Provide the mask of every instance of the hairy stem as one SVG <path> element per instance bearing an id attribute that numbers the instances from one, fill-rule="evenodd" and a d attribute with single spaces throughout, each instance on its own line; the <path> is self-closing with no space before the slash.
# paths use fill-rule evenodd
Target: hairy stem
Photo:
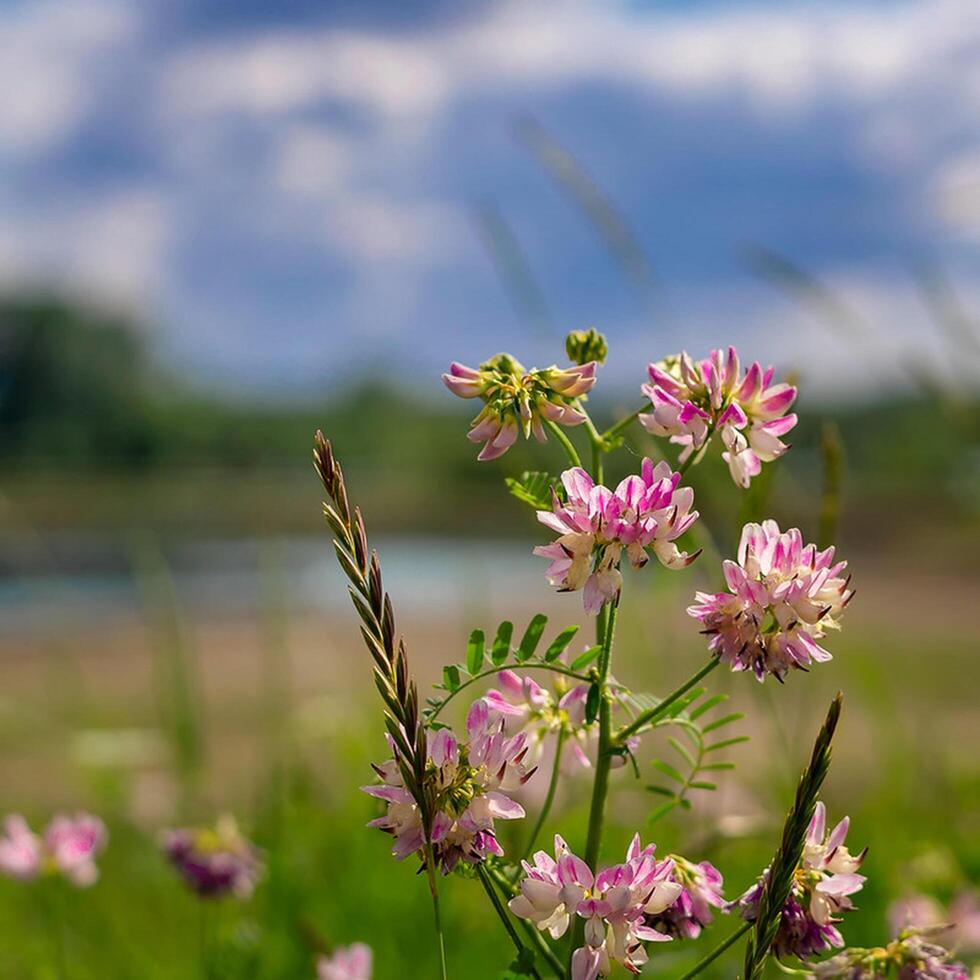
<path id="1" fill-rule="evenodd" d="M 545 424 L 561 445 L 564 450 L 569 461 L 573 467 L 581 467 L 582 463 L 578 453 L 571 441 L 559 425 L 549 420 L 545 420 Z"/>
<path id="2" fill-rule="evenodd" d="M 717 666 L 719 662 L 717 656 L 713 658 L 681 685 L 662 700 L 655 706 L 640 714 L 629 724 L 617 732 L 612 744 L 622 745 L 628 738 L 664 715 L 669 707 L 698 683 Z"/>
<path id="3" fill-rule="evenodd" d="M 497 915 L 511 939 L 519 956 L 524 953 L 526 948 L 496 890 L 485 868 L 481 862 L 477 867 L 478 876 L 492 904 Z M 540 974 L 532 964 L 529 968 L 532 976 L 541 980 Z"/>
<path id="4" fill-rule="evenodd" d="M 701 959 L 688 971 L 681 976 L 678 980 L 689 980 L 699 974 L 739 940 L 752 927 L 752 923 L 745 922 L 738 930 L 723 941 Z"/>
<path id="5" fill-rule="evenodd" d="M 560 728 L 557 735 L 554 763 L 546 796 L 533 829 L 526 845 L 524 855 L 525 860 L 532 852 L 538 836 L 544 825 L 550 812 L 555 796 L 560 774 L 560 767 L 566 734 L 564 728 Z"/>

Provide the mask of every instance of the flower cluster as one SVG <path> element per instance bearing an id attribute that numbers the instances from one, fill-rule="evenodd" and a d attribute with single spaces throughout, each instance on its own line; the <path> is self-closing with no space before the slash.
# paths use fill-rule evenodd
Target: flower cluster
<path id="1" fill-rule="evenodd" d="M 346 947 L 338 947 L 332 955 L 320 957 L 317 966 L 317 980 L 372 980 L 373 955 L 371 948 L 364 943 L 356 943 Z"/>
<path id="2" fill-rule="evenodd" d="M 188 828 L 167 831 L 163 834 L 162 848 L 166 856 L 191 890 L 203 898 L 220 898 L 228 896 L 244 899 L 251 895 L 262 872 L 262 866 L 258 849 L 240 833 L 234 818 L 223 815 L 214 827 Z"/>
<path id="3" fill-rule="evenodd" d="M 107 840 L 107 832 L 101 820 L 86 813 L 79 813 L 74 816 L 59 815 L 52 819 L 42 835 L 35 834 L 20 815 L 7 816 L 0 841 L 0 873 L 17 880 L 30 881 L 44 875 L 62 875 L 77 887 L 89 887 L 98 880 L 98 869 L 94 861 L 104 848 Z"/>
<path id="4" fill-rule="evenodd" d="M 673 937 L 683 939 L 696 939 L 703 929 L 713 922 L 712 908 L 727 910 L 727 903 L 722 894 L 723 880 L 721 873 L 708 861 L 695 864 L 678 855 L 671 854 L 666 857 L 674 865 L 669 877 L 680 886 L 681 890 L 676 900 L 659 914 L 648 918 L 648 924 Z"/>
<path id="5" fill-rule="evenodd" d="M 430 836 L 436 858 L 444 874 L 450 873 L 460 861 L 478 863 L 490 855 L 502 856 L 503 851 L 495 836 L 494 819 L 519 819 L 525 815 L 524 809 L 507 794 L 525 783 L 534 773 L 524 765 L 527 752 L 527 737 L 523 732 L 513 736 L 506 735 L 502 718 L 481 699 L 474 703 L 467 716 L 468 742 L 461 745 L 450 730 L 444 728 L 429 734 L 426 783 L 434 798 L 433 819 Z M 381 785 L 363 787 L 363 791 L 385 802 L 387 806 L 386 814 L 368 824 L 394 836 L 392 853 L 399 861 L 421 850 L 426 844 L 425 830 L 417 803 L 405 786 L 401 775 L 396 746 L 389 742 L 396 757 L 374 768 L 382 781 Z"/>
<path id="6" fill-rule="evenodd" d="M 971 974 L 964 965 L 953 960 L 950 952 L 942 946 L 930 940 L 936 933 L 944 931 L 940 929 L 908 929 L 899 934 L 898 938 L 885 947 L 848 949 L 823 962 L 812 966 L 810 975 L 817 980 L 882 980 L 887 977 L 894 977 L 898 980 L 969 980 Z"/>
<path id="7" fill-rule="evenodd" d="M 778 957 L 793 956 L 806 960 L 832 948 L 843 948 L 844 942 L 835 924 L 840 913 L 853 907 L 849 896 L 860 890 L 866 878 L 856 873 L 863 862 L 864 853 L 852 857 L 844 843 L 849 829 L 849 819 L 845 817 L 830 833 L 826 834 L 826 811 L 823 802 L 818 802 L 809 826 L 800 864 L 795 873 L 789 898 L 784 906 L 773 950 Z M 755 922 L 767 872 L 737 901 L 744 919 Z"/>
<path id="8" fill-rule="evenodd" d="M 526 439 L 532 435 L 540 442 L 546 442 L 545 422 L 567 426 L 580 425 L 587 417 L 573 406 L 575 401 L 585 395 L 596 384 L 596 361 L 564 369 L 554 367 L 526 370 L 512 355 L 502 353 L 494 356 L 476 369 L 454 362 L 442 377 L 447 388 L 460 398 L 481 398 L 486 405 L 472 421 L 468 437 L 472 442 L 485 443 L 477 459 L 484 461 L 494 459 L 504 454 L 522 433 Z"/>
<path id="9" fill-rule="evenodd" d="M 849 588 L 850 576 L 842 578 L 847 562 L 834 560 L 834 547 L 819 552 L 813 544 L 804 546 L 801 532 L 794 528 L 782 534 L 776 522 L 768 520 L 760 524 L 747 524 L 742 531 L 737 562 L 724 561 L 724 573 L 730 592 L 712 594 L 697 592 L 696 603 L 686 611 L 704 625 L 704 633 L 710 636 L 709 649 L 735 671 L 751 669 L 761 682 L 768 673 L 781 680 L 791 668 L 805 669 L 812 661 L 823 662 L 832 657 L 818 642 L 827 630 L 838 629 L 838 618 L 854 594 Z"/>
<path id="10" fill-rule="evenodd" d="M 727 351 L 713 350 L 707 358 L 695 363 L 686 352 L 648 366 L 649 382 L 640 388 L 651 401 L 652 411 L 638 416 L 642 425 L 655 436 L 669 436 L 671 441 L 682 446 L 681 462 L 703 447 L 713 433 L 718 432 L 725 447 L 723 454 L 735 483 L 744 488 L 761 470 L 761 463 L 779 458 L 789 447 L 780 440 L 797 424 L 795 414 L 786 414 L 796 397 L 796 388 L 786 383 L 772 384 L 774 368 L 763 370 L 758 362 L 753 362 L 743 376 L 735 347 L 729 347 Z"/>
<path id="11" fill-rule="evenodd" d="M 575 468 L 565 471 L 561 478 L 566 498 L 564 502 L 555 494 L 551 511 L 538 511 L 539 521 L 560 535 L 551 545 L 535 547 L 534 553 L 552 560 L 545 577 L 561 591 L 583 590 L 583 601 L 587 613 L 596 614 L 604 603 L 617 601 L 622 584 L 619 565 L 623 550 L 634 568 L 642 567 L 649 559 L 646 549 L 651 547 L 663 566 L 674 569 L 685 567 L 701 553 L 688 554 L 679 550 L 676 541 L 698 519 L 698 511 L 692 511 L 693 489 L 679 486 L 681 476 L 662 461 L 656 464 L 646 457 L 642 463 L 640 475 L 628 476 L 613 490 L 595 483 L 585 469 Z"/>
<path id="12" fill-rule="evenodd" d="M 523 862 L 525 876 L 520 885 L 520 892 L 508 905 L 514 914 L 533 923 L 556 939 L 565 934 L 572 919 L 576 915 L 585 920 L 585 945 L 575 951 L 572 960 L 572 980 L 595 980 L 609 975 L 614 961 L 638 975 L 648 958 L 643 942 L 670 940 L 669 936 L 647 925 L 647 917 L 659 915 L 677 899 L 683 887 L 671 879 L 673 864 L 669 860 L 656 862 L 654 845 L 641 847 L 638 834 L 630 845 L 625 862 L 594 875 L 586 863 L 573 854 L 560 836 L 555 836 L 555 858 L 540 850 L 534 856 L 534 864 Z"/>

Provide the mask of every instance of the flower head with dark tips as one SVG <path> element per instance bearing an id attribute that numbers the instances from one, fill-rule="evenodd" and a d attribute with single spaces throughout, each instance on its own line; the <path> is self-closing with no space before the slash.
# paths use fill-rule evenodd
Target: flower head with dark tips
<path id="1" fill-rule="evenodd" d="M 191 890 L 203 898 L 220 898 L 228 896 L 244 899 L 250 897 L 262 872 L 262 865 L 257 848 L 241 834 L 233 817 L 223 815 L 214 827 L 184 828 L 165 832 L 162 839 L 163 852 Z"/>
<path id="2" fill-rule="evenodd" d="M 3 834 L 0 838 L 0 873 L 17 880 L 28 881 L 46 875 L 61 875 L 78 887 L 89 887 L 98 880 L 98 870 L 95 861 L 106 845 L 107 833 L 102 821 L 86 812 L 71 816 L 59 815 L 52 819 L 42 835 L 35 834 L 20 815 L 11 815 L 5 821 Z"/>
<path id="3" fill-rule="evenodd" d="M 952 954 L 943 946 L 932 940 L 947 927 L 926 928 L 910 928 L 902 931 L 895 940 L 884 947 L 848 949 L 823 962 L 811 966 L 809 975 L 817 980 L 884 980 L 889 977 L 898 980 L 969 980 L 970 973 L 965 965 L 954 960 Z"/>
<path id="4" fill-rule="evenodd" d="M 648 924 L 673 937 L 684 939 L 693 939 L 699 936 L 703 928 L 713 923 L 712 909 L 727 909 L 727 903 L 722 894 L 723 879 L 721 873 L 709 862 L 693 863 L 680 856 L 671 854 L 666 857 L 673 865 L 670 878 L 682 888 L 676 901 L 659 914 L 648 919 Z"/>
<path id="5" fill-rule="evenodd" d="M 638 834 L 631 843 L 625 861 L 595 875 L 585 862 L 573 854 L 560 836 L 555 836 L 555 857 L 539 850 L 533 857 L 534 863 L 522 862 L 525 876 L 520 885 L 520 893 L 508 903 L 511 911 L 557 939 L 564 935 L 575 915 L 585 920 L 585 945 L 573 952 L 571 980 L 591 980 L 609 976 L 613 963 L 618 963 L 634 974 L 640 973 L 648 958 L 643 943 L 664 941 L 672 938 L 648 926 L 646 917 L 659 915 L 677 899 L 682 887 L 671 879 L 672 864 L 669 860 L 656 862 L 654 845 L 642 847 Z"/>
<path id="6" fill-rule="evenodd" d="M 317 980 L 372 980 L 373 954 L 370 947 L 362 943 L 356 943 L 346 947 L 338 947 L 331 955 L 320 957 L 317 966 Z"/>
<path id="7" fill-rule="evenodd" d="M 733 480 L 740 486 L 747 488 L 752 478 L 760 473 L 762 462 L 776 459 L 790 448 L 780 440 L 796 425 L 797 417 L 787 413 L 796 396 L 796 388 L 788 384 L 772 384 L 774 368 L 763 369 L 758 362 L 752 362 L 743 377 L 736 348 L 730 346 L 727 351 L 713 350 L 707 358 L 696 362 L 685 352 L 648 366 L 649 382 L 640 389 L 651 401 L 652 411 L 638 416 L 642 425 L 654 435 L 670 437 L 670 441 L 683 447 L 680 458 L 682 462 L 703 447 L 713 433 L 718 431 L 725 447 L 723 457 L 728 464 Z"/>
<path id="8" fill-rule="evenodd" d="M 574 468 L 563 472 L 561 479 L 565 494 L 564 501 L 554 494 L 552 511 L 538 511 L 539 521 L 560 535 L 552 544 L 536 547 L 533 553 L 552 560 L 545 577 L 561 591 L 583 590 L 583 603 L 587 613 L 596 614 L 604 603 L 617 601 L 622 584 L 619 564 L 624 551 L 632 566 L 639 569 L 649 561 L 649 547 L 665 567 L 676 569 L 686 567 L 699 555 L 680 551 L 675 541 L 697 521 L 698 512 L 691 510 L 694 498 L 692 488 L 679 486 L 681 475 L 672 471 L 666 462 L 656 463 L 645 457 L 640 474 L 627 477 L 613 490 L 596 484 L 584 469 Z"/>
<path id="9" fill-rule="evenodd" d="M 528 370 L 510 355 L 502 353 L 494 356 L 476 369 L 454 362 L 442 377 L 447 388 L 460 398 L 482 398 L 485 406 L 472 421 L 468 439 L 484 444 L 478 458 L 482 461 L 494 459 L 504 454 L 522 433 L 526 439 L 532 436 L 540 442 L 546 442 L 545 422 L 571 427 L 583 423 L 587 417 L 573 405 L 596 384 L 596 361 L 563 369 L 556 367 Z"/>
<path id="10" fill-rule="evenodd" d="M 774 521 L 769 520 L 744 526 L 736 562 L 725 560 L 723 567 L 729 593 L 696 593 L 696 603 L 687 609 L 688 614 L 700 621 L 710 639 L 707 647 L 734 671 L 751 669 L 761 682 L 768 673 L 781 680 L 791 668 L 806 669 L 810 663 L 830 660 L 832 655 L 817 642 L 830 630 L 839 629 L 839 616 L 854 594 L 849 587 L 850 576 L 843 577 L 847 562 L 836 561 L 833 546 L 819 552 L 813 544 L 804 546 L 801 532 L 795 528 L 783 533 Z"/>
<path id="11" fill-rule="evenodd" d="M 857 873 L 865 854 L 851 855 L 845 845 L 850 820 L 845 817 L 827 834 L 826 829 L 826 810 L 823 802 L 818 802 L 809 826 L 800 863 L 795 872 L 789 897 L 783 907 L 781 920 L 772 949 L 777 957 L 793 956 L 806 960 L 830 949 L 843 947 L 844 941 L 835 924 L 840 921 L 839 915 L 853 907 L 850 897 L 862 888 L 865 878 Z M 746 921 L 755 921 L 767 872 L 736 903 Z"/>

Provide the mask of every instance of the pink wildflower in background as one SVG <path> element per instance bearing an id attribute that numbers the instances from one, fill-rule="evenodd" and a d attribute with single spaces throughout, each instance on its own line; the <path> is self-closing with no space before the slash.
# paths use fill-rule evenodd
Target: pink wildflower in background
<path id="1" fill-rule="evenodd" d="M 373 956 L 371 948 L 364 943 L 356 943 L 346 947 L 338 947 L 332 955 L 320 957 L 317 966 L 317 980 L 372 980 Z"/>
<path id="2" fill-rule="evenodd" d="M 895 940 L 884 947 L 848 949 L 820 963 L 811 965 L 809 975 L 816 980 L 881 980 L 885 977 L 895 976 L 897 980 L 970 980 L 970 972 L 965 965 L 954 960 L 948 949 L 931 940 L 946 930 L 942 927 L 936 928 L 912 928 L 902 931 Z"/>
<path id="3" fill-rule="evenodd" d="M 526 439 L 532 436 L 540 442 L 547 441 L 545 422 L 566 426 L 575 426 L 584 423 L 586 416 L 572 406 L 574 402 L 587 394 L 596 383 L 596 361 L 563 369 L 556 367 L 528 370 L 509 354 L 498 354 L 476 369 L 454 362 L 442 377 L 447 388 L 460 398 L 481 398 L 486 405 L 472 421 L 468 439 L 485 444 L 477 459 L 484 461 L 500 457 L 523 434 Z"/>
<path id="4" fill-rule="evenodd" d="M 244 899 L 250 897 L 262 873 L 262 865 L 258 849 L 241 834 L 234 819 L 229 816 L 222 816 L 214 828 L 188 828 L 166 831 L 163 836 L 162 847 L 165 855 L 191 890 L 203 898 L 220 898 L 228 896 Z"/>
<path id="5" fill-rule="evenodd" d="M 98 880 L 98 869 L 95 862 L 107 842 L 107 832 L 101 820 L 86 813 L 79 813 L 73 816 L 59 815 L 52 819 L 42 835 L 35 835 L 21 816 L 13 815 L 8 817 L 4 826 L 4 834 L 0 839 L 0 872 L 14 879 L 28 881 L 45 874 L 59 874 L 78 887 L 89 887 Z"/>
<path id="6" fill-rule="evenodd" d="M 622 584 L 619 564 L 624 551 L 633 568 L 641 568 L 649 559 L 646 548 L 652 548 L 663 566 L 674 569 L 686 567 L 699 555 L 679 551 L 676 540 L 692 526 L 698 517 L 698 511 L 692 511 L 693 489 L 679 486 L 680 478 L 664 461 L 656 464 L 647 458 L 642 462 L 640 475 L 633 475 L 621 481 L 614 491 L 595 483 L 585 469 L 575 468 L 565 471 L 561 478 L 567 500 L 563 501 L 555 494 L 552 511 L 538 511 L 539 521 L 560 535 L 551 545 L 535 547 L 534 554 L 552 560 L 545 577 L 560 591 L 583 591 L 583 602 L 587 613 L 596 614 L 604 603 L 617 601 Z"/>
<path id="7" fill-rule="evenodd" d="M 849 824 L 847 817 L 840 821 L 830 833 L 826 834 L 826 810 L 823 802 L 818 802 L 809 827 L 800 865 L 795 873 L 790 895 L 784 907 L 773 950 L 778 957 L 794 956 L 806 960 L 830 949 L 843 947 L 844 941 L 836 926 L 839 914 L 854 907 L 849 897 L 862 888 L 865 878 L 857 873 L 865 854 L 851 855 L 845 845 Z M 749 921 L 755 921 L 767 872 L 737 902 L 743 918 Z"/>
<path id="8" fill-rule="evenodd" d="M 654 846 L 641 847 L 639 836 L 634 836 L 625 861 L 595 875 L 583 860 L 572 854 L 564 840 L 556 834 L 554 859 L 543 850 L 534 854 L 534 863 L 522 862 L 525 876 L 520 885 L 520 893 L 508 903 L 511 911 L 557 939 L 564 935 L 575 915 L 585 920 L 585 945 L 575 950 L 572 960 L 572 980 L 592 980 L 610 975 L 613 963 L 618 963 L 633 973 L 640 973 L 648 958 L 643 943 L 665 941 L 672 938 L 647 925 L 647 917 L 659 915 L 678 898 L 682 887 L 671 879 L 672 863 L 668 861 L 656 862 Z"/>
<path id="9" fill-rule="evenodd" d="M 508 736 L 501 715 L 491 711 L 484 700 L 473 703 L 467 718 L 468 742 L 462 745 L 447 728 L 429 734 L 427 777 L 435 798 L 436 813 L 431 830 L 431 839 L 437 860 L 444 874 L 451 872 L 459 862 L 478 863 L 490 855 L 503 856 L 503 851 L 495 835 L 494 820 L 523 818 L 526 812 L 507 794 L 522 785 L 533 775 L 534 770 L 526 768 L 527 740 L 525 733 Z M 415 801 L 402 780 L 394 743 L 389 741 L 396 758 L 373 768 L 382 780 L 382 785 L 362 787 L 363 791 L 383 801 L 387 807 L 385 815 L 368 824 L 391 834 L 394 839 L 392 853 L 399 861 L 423 848 L 426 842 L 421 816 Z"/>
<path id="10" fill-rule="evenodd" d="M 781 680 L 791 668 L 804 669 L 811 663 L 831 660 L 831 655 L 818 642 L 828 630 L 839 629 L 838 618 L 854 594 L 849 588 L 850 576 L 842 577 L 847 562 L 834 560 L 834 547 L 818 552 L 814 544 L 804 546 L 801 532 L 794 528 L 782 534 L 776 522 L 768 520 L 761 525 L 747 523 L 742 532 L 737 563 L 725 560 L 723 567 L 729 593 L 696 593 L 696 603 L 687 609 L 689 615 L 699 620 L 710 637 L 708 648 L 734 671 L 751 669 L 761 682 L 768 673 Z"/>
<path id="11" fill-rule="evenodd" d="M 796 396 L 796 388 L 784 383 L 773 385 L 774 368 L 762 369 L 758 362 L 753 362 L 743 377 L 736 348 L 730 346 L 727 351 L 713 350 L 707 358 L 695 363 L 686 352 L 647 367 L 650 381 L 640 387 L 651 403 L 651 412 L 639 416 L 640 423 L 654 435 L 667 437 L 682 448 L 681 463 L 703 447 L 713 433 L 718 432 L 725 447 L 723 457 L 728 464 L 733 480 L 744 489 L 761 470 L 761 462 L 775 460 L 790 448 L 780 440 L 796 425 L 797 417 L 787 413 Z"/>
<path id="12" fill-rule="evenodd" d="M 721 873 L 708 861 L 695 864 L 678 855 L 671 854 L 666 857 L 673 865 L 670 878 L 682 888 L 677 900 L 658 915 L 648 918 L 648 923 L 659 931 L 680 939 L 696 939 L 704 928 L 714 921 L 712 909 L 727 909 L 727 903 L 722 894 L 723 880 Z"/>

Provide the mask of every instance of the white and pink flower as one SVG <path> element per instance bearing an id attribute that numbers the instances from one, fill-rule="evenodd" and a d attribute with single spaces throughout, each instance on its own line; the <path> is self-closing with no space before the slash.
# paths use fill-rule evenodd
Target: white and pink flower
<path id="1" fill-rule="evenodd" d="M 572 980 L 593 980 L 610 975 L 613 962 L 638 975 L 648 959 L 643 943 L 666 941 L 672 938 L 647 925 L 647 918 L 661 913 L 677 899 L 682 887 L 671 879 L 672 861 L 656 862 L 654 845 L 641 846 L 638 834 L 632 841 L 625 861 L 595 875 L 585 862 L 573 854 L 560 836 L 555 836 L 555 858 L 540 850 L 534 856 L 534 863 L 522 862 L 525 876 L 520 885 L 520 893 L 508 903 L 511 911 L 557 939 L 566 933 L 574 915 L 585 920 L 584 945 L 575 950 L 572 959 Z"/>
<path id="2" fill-rule="evenodd" d="M 329 956 L 321 956 L 317 965 L 317 980 L 372 980 L 373 962 L 373 954 L 370 947 L 362 943 L 355 943 L 346 947 L 339 947 Z"/>
<path id="3" fill-rule="evenodd" d="M 560 535 L 552 544 L 535 547 L 534 554 L 552 560 L 545 577 L 561 591 L 583 591 L 583 602 L 587 613 L 596 614 L 604 603 L 617 601 L 622 585 L 622 577 L 619 566 L 624 551 L 633 568 L 640 568 L 650 559 L 646 549 L 651 548 L 661 563 L 672 570 L 685 567 L 699 555 L 680 551 L 676 542 L 698 519 L 698 511 L 692 511 L 693 489 L 679 486 L 680 476 L 663 461 L 655 465 L 648 457 L 642 461 L 640 474 L 627 477 L 613 490 L 596 484 L 585 470 L 577 467 L 564 472 L 561 478 L 566 500 L 554 495 L 552 511 L 538 511 L 539 521 Z"/>
<path id="4" fill-rule="evenodd" d="M 804 546 L 801 532 L 795 528 L 782 533 L 775 521 L 768 520 L 760 524 L 747 524 L 742 531 L 737 563 L 726 559 L 723 566 L 729 593 L 696 593 L 696 603 L 686 611 L 704 625 L 703 632 L 710 637 L 708 648 L 734 671 L 751 669 L 761 682 L 768 673 L 781 680 L 791 668 L 806 669 L 810 663 L 831 660 L 831 654 L 818 643 L 827 631 L 839 629 L 839 616 L 854 594 L 849 587 L 850 576 L 843 577 L 847 562 L 836 560 L 833 546 L 819 552 L 813 544 Z"/>
<path id="5" fill-rule="evenodd" d="M 702 448 L 713 433 L 719 434 L 725 447 L 723 454 L 735 483 L 745 488 L 761 470 L 761 463 L 777 459 L 790 448 L 781 440 L 796 424 L 797 416 L 787 413 L 796 397 L 796 388 L 786 383 L 772 384 L 774 368 L 762 369 L 759 362 L 753 362 L 743 376 L 735 347 L 713 350 L 707 358 L 695 363 L 686 352 L 648 366 L 649 383 L 640 387 L 651 403 L 651 412 L 639 415 L 640 423 L 654 435 L 665 437 L 682 448 L 680 458 L 682 462 Z"/>
<path id="6" fill-rule="evenodd" d="M 17 815 L 10 815 L 5 822 L 3 835 L 0 839 L 0 872 L 14 879 L 28 881 L 43 875 L 59 874 L 78 887 L 90 887 L 98 878 L 96 859 L 104 848 L 107 840 L 107 832 L 101 820 L 86 813 L 79 813 L 74 816 L 59 815 L 53 818 L 41 836 L 34 834 L 24 819 Z"/>

